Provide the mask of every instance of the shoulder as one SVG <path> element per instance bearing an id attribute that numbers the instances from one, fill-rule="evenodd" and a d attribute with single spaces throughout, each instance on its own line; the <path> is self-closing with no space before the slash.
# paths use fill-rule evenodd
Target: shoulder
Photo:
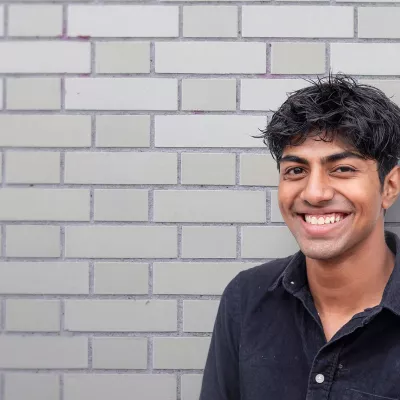
<path id="1" fill-rule="evenodd" d="M 241 290 L 247 291 L 253 289 L 258 288 L 267 290 L 281 275 L 291 261 L 296 255 L 292 255 L 288 257 L 276 259 L 262 264 L 248 269 L 240 272 L 236 277 L 240 282 Z"/>
<path id="2" fill-rule="evenodd" d="M 288 257 L 276 259 L 248 269 L 244 270 L 239 273 L 230 281 L 225 290 L 223 295 L 227 300 L 230 299 L 236 303 L 241 303 L 243 305 L 250 303 L 258 302 L 268 291 L 268 290 L 281 275 L 291 261 L 296 255 L 295 254 Z"/>

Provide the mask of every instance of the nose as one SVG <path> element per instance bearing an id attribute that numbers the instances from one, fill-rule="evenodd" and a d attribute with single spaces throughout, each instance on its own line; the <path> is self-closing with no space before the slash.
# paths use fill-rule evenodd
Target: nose
<path id="1" fill-rule="evenodd" d="M 329 201 L 334 197 L 334 190 L 329 183 L 329 178 L 319 171 L 311 172 L 305 181 L 305 186 L 300 194 L 300 198 L 304 201 L 312 205 L 317 206 Z"/>

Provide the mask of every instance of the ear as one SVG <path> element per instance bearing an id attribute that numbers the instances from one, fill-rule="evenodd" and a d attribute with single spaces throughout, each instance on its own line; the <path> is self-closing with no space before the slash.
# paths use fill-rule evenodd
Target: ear
<path id="1" fill-rule="evenodd" d="M 394 204 L 400 193 L 400 166 L 398 165 L 393 168 L 385 178 L 382 197 L 382 206 L 385 210 L 389 208 Z"/>

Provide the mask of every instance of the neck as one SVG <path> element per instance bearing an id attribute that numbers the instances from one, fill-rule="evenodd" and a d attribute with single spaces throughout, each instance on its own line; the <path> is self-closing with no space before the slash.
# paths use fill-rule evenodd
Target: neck
<path id="1" fill-rule="evenodd" d="M 351 316 L 368 308 L 378 305 L 381 301 L 383 292 L 394 267 L 395 257 L 385 243 L 383 221 L 382 226 L 372 232 L 366 239 L 350 252 L 334 260 L 324 260 L 306 259 L 308 281 L 315 305 L 320 315 Z"/>

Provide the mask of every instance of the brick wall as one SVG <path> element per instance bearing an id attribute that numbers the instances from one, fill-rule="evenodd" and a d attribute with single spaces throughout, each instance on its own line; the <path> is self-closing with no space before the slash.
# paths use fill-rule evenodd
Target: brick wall
<path id="1" fill-rule="evenodd" d="M 1 168 L 0 213 L 1 227 L 0 292 L 0 400 L 196 400 L 219 298 L 227 282 L 241 270 L 296 251 L 296 245 L 282 221 L 276 202 L 277 170 L 260 139 L 251 138 L 265 126 L 269 110 L 278 107 L 288 92 L 307 85 L 303 78 L 341 71 L 378 86 L 400 104 L 400 13 L 399 3 L 322 1 L 310 3 L 303 1 L 146 1 L 71 1 L 0 0 L 0 124 Z M 400 232 L 400 204 L 387 215 L 388 227 Z"/>

